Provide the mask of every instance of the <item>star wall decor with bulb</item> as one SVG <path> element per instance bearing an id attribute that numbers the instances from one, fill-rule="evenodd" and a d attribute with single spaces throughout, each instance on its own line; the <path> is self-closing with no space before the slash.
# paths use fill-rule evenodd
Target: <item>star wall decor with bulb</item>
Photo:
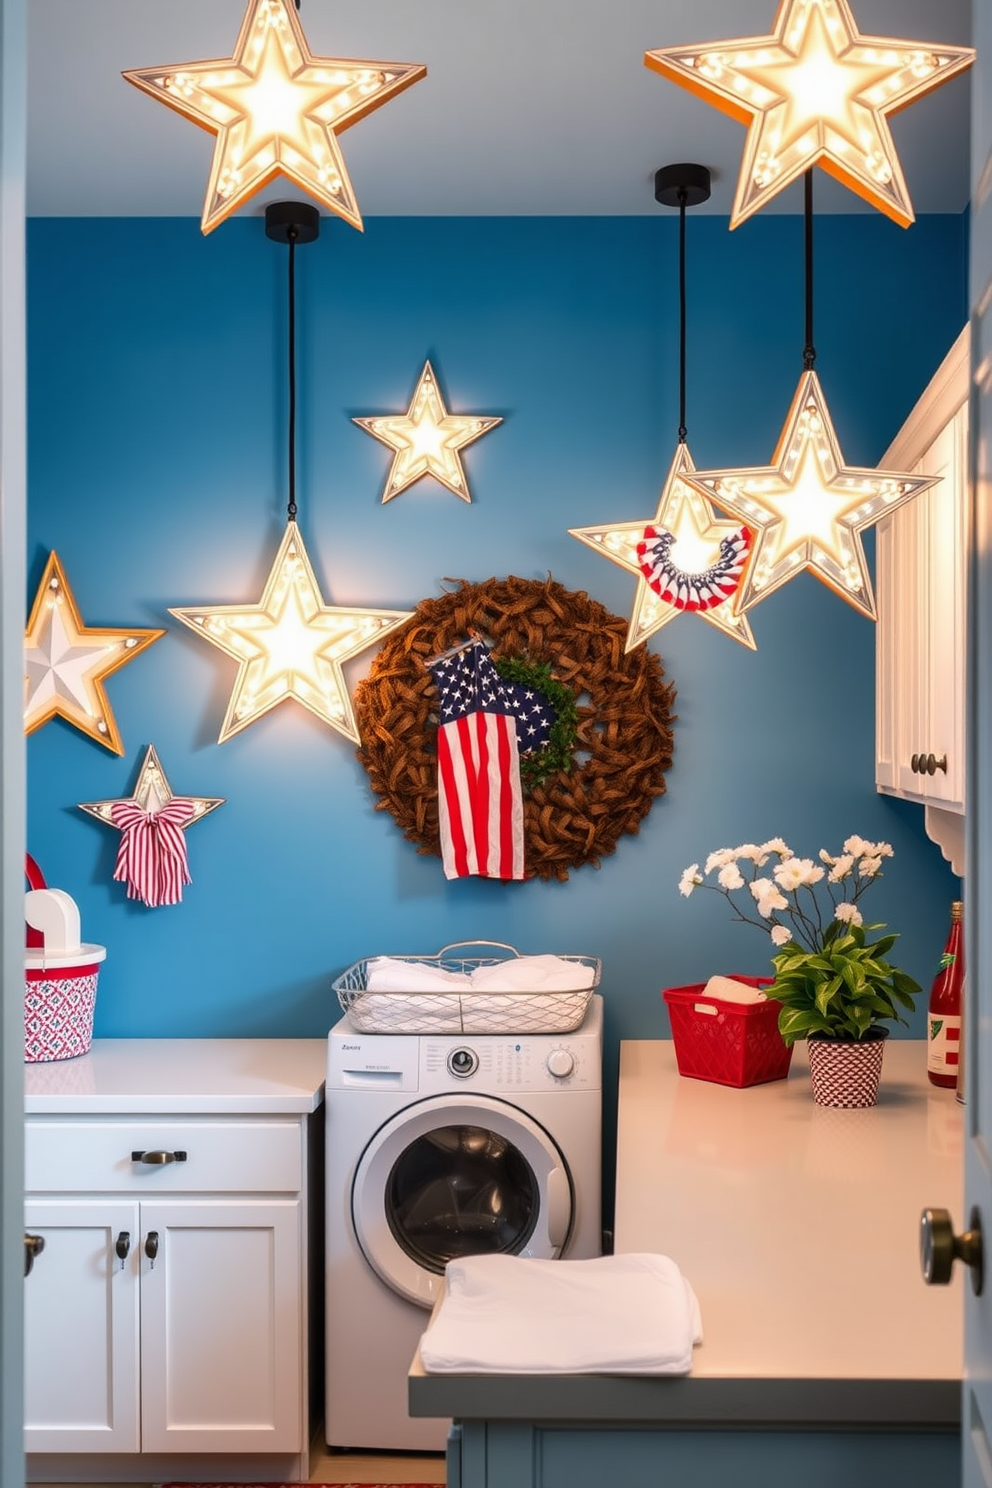
<path id="1" fill-rule="evenodd" d="M 24 730 L 28 736 L 58 715 L 117 755 L 124 755 L 124 745 L 104 687 L 105 680 L 167 633 L 162 629 L 132 629 L 85 626 L 58 554 L 53 551 L 49 556 L 35 596 L 25 632 L 25 658 Z"/>
<path id="2" fill-rule="evenodd" d="M 733 229 L 816 164 L 902 226 L 914 222 L 913 208 L 887 119 L 973 64 L 974 49 L 860 34 L 847 0 L 782 0 L 771 35 L 650 50 L 644 55 L 646 65 L 746 125 L 748 132 L 730 222 Z"/>
<path id="3" fill-rule="evenodd" d="M 363 221 L 336 136 L 427 75 L 425 65 L 313 56 L 292 0 L 250 0 L 231 57 L 124 71 L 124 79 L 216 136 L 201 225 L 206 235 L 277 175 L 285 177 L 359 230 Z"/>
<path id="4" fill-rule="evenodd" d="M 343 673 L 343 664 L 375 644 L 410 619 L 412 613 L 386 609 L 334 607 L 325 605 L 297 523 L 289 521 L 258 603 L 243 605 L 205 605 L 169 609 L 177 619 L 239 663 L 238 672 L 218 740 L 221 744 L 287 699 L 294 698 L 323 721 L 353 742 L 360 742 L 352 702 Z"/>
<path id="5" fill-rule="evenodd" d="M 452 414 L 448 412 L 429 359 L 424 365 L 406 414 L 377 417 L 355 417 L 354 422 L 395 452 L 381 501 L 386 503 L 423 478 L 431 476 L 465 502 L 472 502 L 460 452 L 502 422 L 502 417 Z"/>
<path id="6" fill-rule="evenodd" d="M 936 477 L 845 466 L 819 378 L 812 370 L 803 372 L 769 467 L 687 472 L 685 481 L 753 532 L 753 551 L 734 605 L 741 616 L 803 570 L 810 571 L 866 617 L 876 619 L 875 601 L 861 537 L 862 532 L 936 482 Z"/>
<path id="7" fill-rule="evenodd" d="M 619 566 L 636 575 L 638 580 L 624 651 L 630 652 L 683 613 L 693 613 L 753 651 L 756 647 L 750 624 L 734 603 L 751 542 L 749 529 L 738 523 L 718 519 L 708 499 L 686 481 L 695 468 L 687 446 L 679 442 L 653 518 L 573 529 L 569 533 Z"/>
<path id="8" fill-rule="evenodd" d="M 130 797 L 80 803 L 78 808 L 120 831 L 121 835 L 113 879 L 127 883 L 127 898 L 139 899 L 150 908 L 182 902 L 184 885 L 191 883 L 185 834 L 188 827 L 225 803 L 223 798 L 183 797 L 174 795 L 153 745 L 149 745 L 142 763 L 134 791 Z"/>

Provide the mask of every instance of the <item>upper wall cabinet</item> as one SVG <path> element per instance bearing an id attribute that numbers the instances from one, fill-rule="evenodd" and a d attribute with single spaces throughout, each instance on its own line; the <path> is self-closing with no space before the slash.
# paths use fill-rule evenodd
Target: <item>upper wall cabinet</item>
<path id="1" fill-rule="evenodd" d="M 939 482 L 878 524 L 876 555 L 877 626 L 876 649 L 876 786 L 879 791 L 924 804 L 926 829 L 960 876 L 964 869 L 966 593 L 968 538 L 968 403 L 970 336 L 966 325 L 879 466 L 937 476 Z"/>

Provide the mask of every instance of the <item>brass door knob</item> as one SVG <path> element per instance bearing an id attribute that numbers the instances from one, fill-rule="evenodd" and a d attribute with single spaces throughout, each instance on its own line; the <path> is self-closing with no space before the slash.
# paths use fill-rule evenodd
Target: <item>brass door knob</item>
<path id="1" fill-rule="evenodd" d="M 921 1214 L 920 1247 L 921 1266 L 924 1279 L 929 1285 L 945 1285 L 950 1281 L 955 1260 L 962 1260 L 969 1268 L 972 1288 L 976 1296 L 982 1293 L 984 1278 L 984 1253 L 980 1211 L 973 1206 L 970 1216 L 970 1227 L 963 1235 L 955 1235 L 950 1213 L 945 1209 L 925 1209 Z"/>
<path id="2" fill-rule="evenodd" d="M 35 1258 L 45 1249 L 44 1236 L 26 1233 L 24 1237 L 25 1257 L 25 1265 L 24 1276 L 31 1274 Z"/>

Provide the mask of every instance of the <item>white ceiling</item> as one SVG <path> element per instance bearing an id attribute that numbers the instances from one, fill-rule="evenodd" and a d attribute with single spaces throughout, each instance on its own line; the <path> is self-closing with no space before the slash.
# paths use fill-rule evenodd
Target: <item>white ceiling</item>
<path id="1" fill-rule="evenodd" d="M 643 66 L 644 50 L 670 45 L 769 33 L 777 0 L 302 0 L 300 15 L 313 54 L 426 63 L 427 77 L 340 137 L 362 215 L 622 215 L 656 213 L 652 179 L 657 166 L 687 160 L 707 165 L 713 173 L 713 196 L 705 210 L 728 216 L 745 136 L 744 127 Z M 246 0 L 29 0 L 28 212 L 32 215 L 200 215 L 212 152 L 213 138 L 123 81 L 121 70 L 231 55 Z M 960 212 L 968 202 L 970 78 L 966 73 L 917 102 L 890 122 L 916 213 Z M 951 44 L 970 44 L 970 0 L 851 0 L 860 32 Z M 816 211 L 862 211 L 860 200 L 818 170 L 815 198 Z M 767 210 L 802 211 L 801 186 L 798 182 Z M 288 190 L 277 182 L 242 211 L 255 212 Z"/>

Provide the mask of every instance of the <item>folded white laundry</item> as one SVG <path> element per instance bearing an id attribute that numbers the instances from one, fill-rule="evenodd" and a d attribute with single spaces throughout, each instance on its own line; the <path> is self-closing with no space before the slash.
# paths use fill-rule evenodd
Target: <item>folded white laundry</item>
<path id="1" fill-rule="evenodd" d="M 701 1000 L 708 997 L 739 1004 L 750 1004 L 768 1001 L 765 992 L 737 979 L 724 976 L 713 976 L 708 980 L 701 995 Z"/>
<path id="2" fill-rule="evenodd" d="M 366 968 L 366 986 L 369 991 L 384 992 L 418 992 L 468 990 L 472 987 L 468 973 L 451 971 L 439 965 L 423 961 L 410 961 L 399 958 L 382 956 L 370 959 Z"/>
<path id="3" fill-rule="evenodd" d="M 570 961 L 554 955 L 518 956 L 491 964 L 477 966 L 471 973 L 471 984 L 474 991 L 501 992 L 540 992 L 565 991 L 592 988 L 595 978 L 594 968 L 578 961 Z"/>
<path id="4" fill-rule="evenodd" d="M 691 1371 L 693 1345 L 703 1341 L 699 1303 L 689 1283 L 669 1256 L 641 1253 L 572 1261 L 557 1261 L 500 1255 L 474 1256 L 448 1263 L 443 1297 L 419 1346 L 424 1369 L 431 1373 L 532 1373 L 681 1375 Z"/>

